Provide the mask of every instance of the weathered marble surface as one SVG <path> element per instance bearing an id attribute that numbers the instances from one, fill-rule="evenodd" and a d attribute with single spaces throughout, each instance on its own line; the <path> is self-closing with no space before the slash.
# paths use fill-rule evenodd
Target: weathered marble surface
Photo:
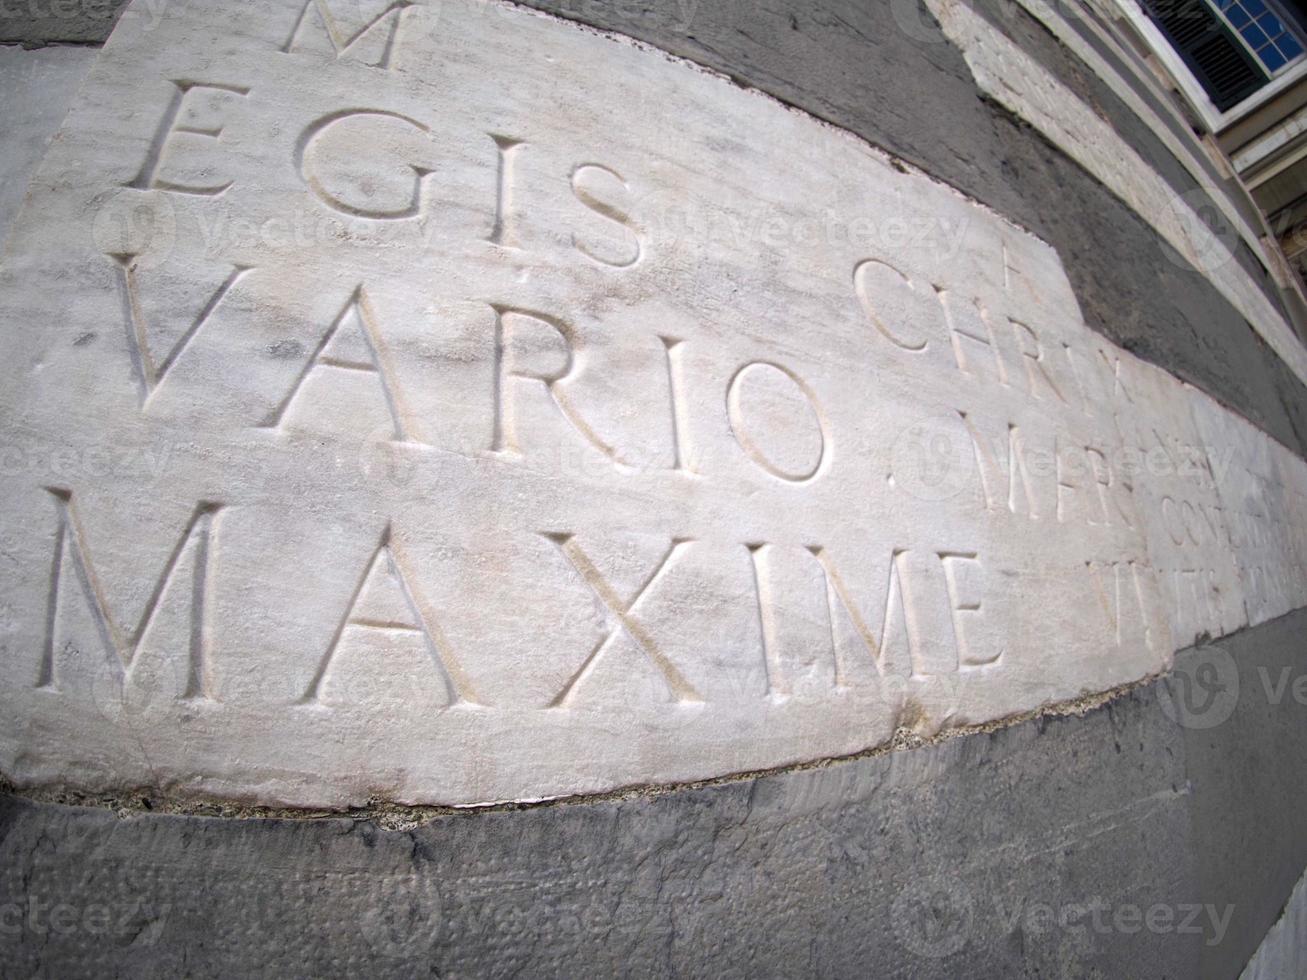
<path id="1" fill-rule="evenodd" d="M 707 777 L 858 751 L 894 735 L 991 720 L 1163 671 L 1175 648 L 1303 604 L 1302 537 L 1269 534 L 1304 519 L 1302 462 L 1210 400 L 1088 331 L 1054 251 L 984 208 L 844 134 L 665 56 L 510 7 L 473 2 L 367 9 L 353 23 L 334 7 L 285 1 L 232 15 L 226 3 L 122 21 L 50 154 L 6 251 L 0 283 L 1 351 L 16 379 L 0 395 L 6 420 L 0 767 L 13 781 L 110 791 L 138 786 L 290 805 L 344 805 L 372 798 L 474 805 Z M 1257 574 L 1278 574 L 1284 594 L 1266 608 L 1244 595 Z"/>

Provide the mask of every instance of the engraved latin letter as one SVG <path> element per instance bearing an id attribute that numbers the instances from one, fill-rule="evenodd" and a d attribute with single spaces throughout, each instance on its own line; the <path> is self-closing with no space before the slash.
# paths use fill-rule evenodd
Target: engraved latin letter
<path id="1" fill-rule="evenodd" d="M 1122 381 L 1122 359 L 1118 356 L 1109 357 L 1108 352 L 1100 348 L 1098 352 L 1103 362 L 1111 371 L 1112 379 L 1112 398 L 1119 398 L 1124 396 L 1124 400 L 1133 403 L 1134 400 L 1129 391 Z"/>
<path id="2" fill-rule="evenodd" d="M 198 98 L 205 91 L 243 97 L 249 93 L 249 89 L 233 85 L 200 83 L 191 81 L 173 81 L 176 90 L 153 140 L 142 167 L 136 178 L 126 186 L 140 190 L 154 189 L 200 196 L 218 196 L 234 183 L 230 181 L 221 184 L 200 186 L 181 184 L 158 177 L 159 170 L 164 165 L 171 139 L 176 135 L 217 139 L 224 130 L 220 124 L 201 125 L 187 122 L 189 106 L 188 97 L 194 92 Z"/>
<path id="3" fill-rule="evenodd" d="M 566 386 L 579 369 L 576 356 L 579 351 L 578 339 L 571 325 L 560 318 L 539 312 L 492 304 L 496 317 L 495 356 L 495 420 L 492 451 L 521 455 L 518 437 L 516 400 L 513 396 L 513 389 L 519 380 L 542 382 L 555 405 L 569 423 L 594 446 L 611 459 L 621 462 L 616 450 L 601 439 L 593 428 L 582 419 L 567 394 Z M 561 338 L 566 352 L 562 367 L 553 372 L 533 372 L 516 367 L 516 362 L 521 358 L 511 348 L 516 329 L 525 329 L 533 327 L 551 331 Z"/>
<path id="4" fill-rule="evenodd" d="M 376 324 L 376 315 L 361 284 L 354 291 L 339 315 L 322 337 L 313 355 L 306 363 L 295 383 L 282 401 L 261 424 L 262 428 L 278 428 L 314 370 L 324 369 L 375 374 L 393 425 L 393 441 L 404 442 L 418 441 L 412 437 L 408 416 L 393 379 L 393 370 Z"/>
<path id="5" fill-rule="evenodd" d="M 390 126 L 398 125 L 428 136 L 430 128 L 407 116 L 384 110 L 347 110 L 323 116 L 310 125 L 302 135 L 296 150 L 296 163 L 302 177 L 313 194 L 334 210 L 356 217 L 378 220 L 400 220 L 418 216 L 422 213 L 424 192 L 431 169 L 414 164 L 407 164 L 414 177 L 406 198 L 398 200 L 391 207 L 382 207 L 367 203 L 352 203 L 331 192 L 322 178 L 320 165 L 315 163 L 327 136 L 360 120 L 368 120 L 375 124 L 383 122 Z"/>
<path id="6" fill-rule="evenodd" d="M 765 562 L 768 545 L 764 543 L 746 544 L 750 556 L 757 599 L 764 665 L 768 682 L 768 690 L 774 699 L 783 699 L 788 696 L 790 686 L 782 671 L 777 647 L 774 602 L 769 578 L 766 572 Z M 835 651 L 835 676 L 837 689 L 843 687 L 839 654 Z"/>
<path id="7" fill-rule="evenodd" d="M 977 667 L 995 663 L 1001 658 L 1003 651 L 999 650 L 989 657 L 981 658 L 973 655 L 965 633 L 963 613 L 979 615 L 981 611 L 981 601 L 979 597 L 969 598 L 971 594 L 980 592 L 976 584 L 968 581 L 971 574 L 983 575 L 983 567 L 976 553 L 960 553 L 940 552 L 939 556 L 943 565 L 955 638 L 959 667 Z"/>
<path id="8" fill-rule="evenodd" d="M 1184 545 L 1187 533 L 1192 537 L 1192 529 L 1183 521 L 1179 506 L 1171 496 L 1163 496 L 1161 502 L 1161 521 L 1164 528 L 1175 545 Z"/>
<path id="9" fill-rule="evenodd" d="M 956 304 L 947 290 L 936 287 L 938 299 L 944 311 L 945 319 L 950 335 L 958 369 L 965 374 L 973 375 L 964 352 L 963 340 L 988 348 L 992 354 L 999 383 L 1004 386 L 1008 385 L 1005 365 L 986 312 L 979 302 Z"/>
<path id="10" fill-rule="evenodd" d="M 1031 328 L 1022 322 L 1009 318 L 1017 341 L 1019 354 L 1025 363 L 1028 382 L 1028 392 L 1034 400 L 1039 398 L 1037 391 L 1037 378 L 1042 378 L 1044 383 L 1060 401 L 1067 401 L 1048 372 L 1043 349 L 1037 336 Z M 1023 343 L 1023 333 L 1028 340 L 1031 346 L 1027 347 Z"/>
<path id="11" fill-rule="evenodd" d="M 573 232 L 572 239 L 573 246 L 584 255 L 596 262 L 616 268 L 627 268 L 638 262 L 642 254 L 642 245 L 639 237 L 633 228 L 629 215 L 615 206 L 607 203 L 590 189 L 602 175 L 607 175 L 625 192 L 629 194 L 629 188 L 620 174 L 605 166 L 591 163 L 581 165 L 572 173 L 571 184 L 574 195 L 585 206 L 623 228 L 632 238 L 631 253 L 628 258 L 616 260 L 605 258 L 578 240 Z"/>
<path id="12" fill-rule="evenodd" d="M 819 562 L 825 575 L 832 642 L 836 665 L 836 688 L 846 687 L 847 668 L 841 661 L 835 630 L 838 598 L 871 658 L 880 677 L 886 674 L 884 658 L 886 643 L 891 634 L 894 608 L 897 604 L 907 638 L 914 676 L 921 676 L 918 666 L 919 628 L 913 611 L 911 598 L 907 590 L 906 550 L 894 549 L 890 557 L 884 610 L 879 638 L 875 635 L 859 611 L 827 550 L 820 546 L 808 546 L 809 550 Z"/>
<path id="13" fill-rule="evenodd" d="M 337 59 L 345 55 L 352 47 L 386 20 L 390 20 L 389 31 L 382 53 L 377 61 L 369 63 L 370 67 L 388 68 L 390 64 L 405 9 L 413 5 L 407 0 L 398 0 L 392 3 L 381 13 L 363 26 L 352 35 L 348 35 L 342 30 L 331 11 L 327 0 L 307 0 L 298 17 L 290 35 L 282 49 L 282 53 L 291 53 L 299 42 L 301 33 L 307 21 L 316 20 L 329 43 Z"/>
<path id="14" fill-rule="evenodd" d="M 685 444 L 688 439 L 688 414 L 681 376 L 681 360 L 683 341 L 671 337 L 659 336 L 664 346 L 668 379 L 672 436 L 674 455 L 674 469 L 691 475 L 695 473 L 689 462 L 690 453 Z"/>
<path id="15" fill-rule="evenodd" d="M 925 351 L 929 343 L 925 337 L 901 336 L 893 331 L 886 317 L 891 317 L 900 329 L 917 319 L 927 322 L 933 321 L 936 313 L 928 297 L 905 275 L 886 263 L 870 258 L 858 264 L 853 273 L 855 291 L 866 314 L 878 331 L 892 343 L 905 350 L 913 352 Z"/>
<path id="16" fill-rule="evenodd" d="M 1007 507 L 1011 513 L 1018 513 L 1018 491 L 1024 495 L 1027 515 L 1031 520 L 1038 520 L 1035 492 L 1025 457 L 1024 442 L 1017 426 L 1009 422 L 1007 445 L 1007 472 L 1008 482 Z M 1001 480 L 1001 474 L 994 453 L 986 448 L 984 439 L 966 412 L 959 412 L 972 441 L 987 509 L 991 511 L 995 510 L 995 493 Z"/>
<path id="17" fill-rule="evenodd" d="M 208 563 L 221 505 L 204 501 L 197 505 L 154 586 L 135 629 L 125 634 L 112 614 L 91 557 L 87 537 L 69 489 L 47 488 L 55 500 L 58 518 L 47 608 L 46 637 L 37 687 L 57 690 L 56 635 L 66 563 L 70 563 L 106 651 L 112 654 L 126 682 L 130 677 L 136 654 L 152 623 L 189 547 L 191 554 L 190 624 L 189 662 L 183 699 L 211 699 L 211 680 L 207 654 Z"/>
<path id="18" fill-rule="evenodd" d="M 727 396 L 728 413 L 732 431 L 737 442 L 752 462 L 778 479 L 793 483 L 804 483 L 818 475 L 826 455 L 826 434 L 823 414 L 814 394 L 807 384 L 792 371 L 775 363 L 759 361 L 747 364 L 738 371 L 729 384 Z M 746 418 L 746 384 L 757 397 L 749 402 L 766 410 L 760 426 L 758 416 L 750 423 Z M 797 420 L 805 415 L 811 423 L 808 435 L 800 435 L 796 427 Z M 799 408 L 805 402 L 808 412 Z"/>
<path id="19" fill-rule="evenodd" d="M 1120 357 L 1114 357 L 1101 348 L 1097 349 L 1098 359 L 1090 358 L 1091 364 L 1098 365 L 1100 380 L 1104 368 L 1111 376 L 1100 395 L 1091 395 L 1086 385 L 1085 372 L 1075 364 L 1079 358 L 1068 344 L 1063 343 L 1072 375 L 1076 379 L 1086 411 L 1093 410 L 1095 400 L 1119 398 L 1123 395 L 1127 402 L 1133 402 L 1133 398 L 1122 380 L 1122 362 Z"/>
<path id="20" fill-rule="evenodd" d="M 549 706 L 565 708 L 573 698 L 579 685 L 590 675 L 612 640 L 624 629 L 662 675 L 669 690 L 678 702 L 702 702 L 703 698 L 672 662 L 657 647 L 647 629 L 632 617 L 632 612 L 639 601 L 670 565 L 676 553 L 693 542 L 681 539 L 672 539 L 667 551 L 628 601 L 623 601 L 576 542 L 574 535 L 562 533 L 544 533 L 544 537 L 554 543 L 617 620 L 608 633 L 596 644 L 580 667 Z"/>
<path id="21" fill-rule="evenodd" d="M 148 337 L 149 331 L 141 308 L 136 266 L 137 256 L 132 254 L 113 254 L 109 256 L 117 263 L 129 347 L 140 396 L 141 408 L 145 409 L 173 365 L 200 329 L 209 319 L 228 292 L 251 268 L 235 266 L 224 282 L 217 287 L 184 334 L 175 342 L 162 361 L 156 361 L 150 347 Z"/>
<path id="22" fill-rule="evenodd" d="M 1085 562 L 1094 581 L 1100 602 L 1117 646 L 1121 646 L 1124 641 L 1124 611 L 1123 592 L 1127 587 L 1123 580 L 1123 571 L 1128 574 L 1143 631 L 1146 646 L 1152 650 L 1154 644 L 1153 631 L 1149 626 L 1139 565 L 1133 561 L 1104 563 Z M 1110 568 L 1112 573 L 1112 593 L 1110 597 L 1103 581 L 1103 568 Z"/>
<path id="23" fill-rule="evenodd" d="M 300 703 L 318 704 L 323 683 L 347 629 L 352 627 L 402 634 L 420 634 L 443 681 L 450 707 L 462 704 L 470 706 L 479 704 L 469 679 L 459 664 L 426 604 L 412 586 L 411 567 L 388 524 L 357 585 L 348 606 Z"/>
<path id="24" fill-rule="evenodd" d="M 497 161 L 496 188 L 496 203 L 493 228 L 487 242 L 507 248 L 517 248 L 517 239 L 512 233 L 511 221 L 513 198 L 512 193 L 516 154 L 525 145 L 523 141 L 501 135 L 489 134 L 496 145 Z"/>
<path id="25" fill-rule="evenodd" d="M 1079 472 L 1082 466 L 1077 455 L 1072 455 L 1058 450 L 1056 437 L 1054 443 L 1056 490 L 1056 518 L 1059 523 L 1065 523 L 1067 519 L 1066 502 L 1074 499 L 1074 495 L 1080 492 L 1082 488 L 1077 483 L 1069 482 L 1069 477 Z M 1086 517 L 1086 523 L 1093 526 L 1094 522 Z M 1074 447 L 1070 453 L 1077 453 Z"/>
<path id="26" fill-rule="evenodd" d="M 1102 511 L 1104 525 L 1111 525 L 1110 501 L 1126 527 L 1134 528 L 1134 524 L 1128 512 L 1116 495 L 1112 491 L 1114 480 L 1110 464 L 1103 452 L 1093 447 L 1086 447 L 1086 452 L 1093 473 Z M 1126 485 L 1126 492 L 1130 493 L 1130 488 Z"/>

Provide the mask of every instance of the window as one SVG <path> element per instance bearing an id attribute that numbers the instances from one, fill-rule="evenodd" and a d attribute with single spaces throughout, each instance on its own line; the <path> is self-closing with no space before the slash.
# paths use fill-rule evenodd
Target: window
<path id="1" fill-rule="evenodd" d="M 1305 54 L 1300 0 L 1169 0 L 1140 0 L 1141 6 L 1176 50 L 1219 112 L 1224 112 L 1253 94 Z"/>
<path id="2" fill-rule="evenodd" d="M 1216 0 L 1221 13 L 1252 51 L 1269 75 L 1273 75 L 1294 59 L 1303 53 L 1303 45 L 1285 24 L 1283 19 L 1262 0 Z"/>

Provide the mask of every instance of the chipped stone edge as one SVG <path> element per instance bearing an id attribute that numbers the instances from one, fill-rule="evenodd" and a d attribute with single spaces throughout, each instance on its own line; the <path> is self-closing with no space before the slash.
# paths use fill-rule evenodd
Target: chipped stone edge
<path id="1" fill-rule="evenodd" d="M 1043 719 L 1086 716 L 1170 675 L 1172 671 L 1161 671 L 1102 692 L 1092 693 L 984 722 L 944 729 L 925 737 L 901 725 L 886 742 L 856 752 L 684 782 L 638 783 L 599 793 L 566 795 L 536 800 L 459 805 L 405 804 L 374 797 L 365 805 L 335 809 L 266 806 L 240 803 L 204 795 L 158 793 L 150 787 L 99 794 L 70 790 L 57 786 L 18 787 L 4 774 L 0 772 L 0 795 L 36 803 L 109 810 L 121 821 L 147 814 L 239 820 L 282 820 L 305 821 L 347 819 L 357 822 L 372 822 L 385 831 L 408 832 L 450 815 L 520 811 L 641 799 L 653 800 L 671 794 L 826 768 L 940 744 L 976 735 L 993 733 Z M 1209 641 L 1201 637 L 1197 647 Z"/>

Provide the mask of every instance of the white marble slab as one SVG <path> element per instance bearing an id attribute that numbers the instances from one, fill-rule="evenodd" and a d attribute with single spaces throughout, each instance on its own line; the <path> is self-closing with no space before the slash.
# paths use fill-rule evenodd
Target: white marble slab
<path id="1" fill-rule="evenodd" d="M 1247 622 L 1240 550 L 1185 528 L 1241 487 L 1235 469 L 1272 473 L 1247 494 L 1301 500 L 1301 474 L 1272 443 L 1216 472 L 1204 438 L 1245 441 L 1218 408 L 1089 331 L 1053 250 L 955 191 L 832 128 L 664 55 L 512 7 L 454 0 L 386 15 L 384 3 L 321 27 L 316 3 L 194 4 L 156 21 L 124 19 L 44 163 L 0 267 L 0 353 L 12 373 L 0 396 L 6 431 L 0 517 L 0 769 L 16 783 L 112 792 L 135 787 L 285 805 L 340 806 L 372 800 L 470 805 L 714 777 L 859 751 L 895 736 L 991 721 L 1165 671 L 1176 647 Z M 1263 562 L 1302 563 L 1299 540 Z"/>
<path id="2" fill-rule="evenodd" d="M 1248 622 L 1255 626 L 1307 604 L 1307 464 L 1243 419 L 1219 406 L 1211 399 L 1195 392 L 1194 414 L 1202 440 L 1211 453 L 1227 452 L 1234 465 L 1215 470 L 1227 548 L 1234 558 L 1242 588 Z"/>

